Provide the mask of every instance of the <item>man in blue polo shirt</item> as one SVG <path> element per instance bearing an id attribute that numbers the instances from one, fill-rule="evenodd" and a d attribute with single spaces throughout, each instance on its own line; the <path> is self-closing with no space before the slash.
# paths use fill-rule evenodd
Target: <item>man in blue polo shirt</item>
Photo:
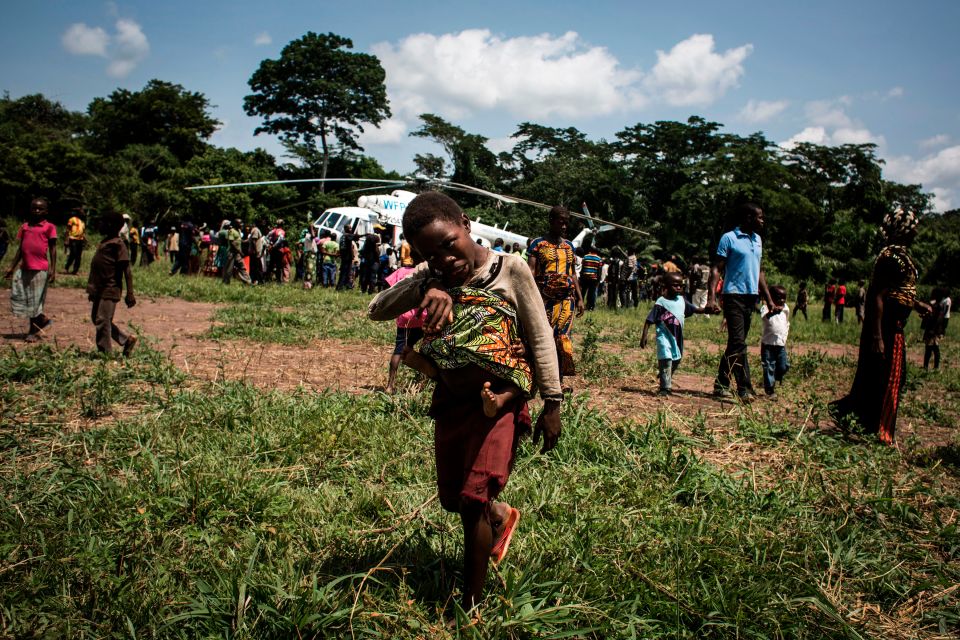
<path id="1" fill-rule="evenodd" d="M 767 307 L 778 314 L 783 308 L 773 303 L 761 268 L 762 242 L 759 234 L 763 228 L 764 220 L 762 208 L 753 203 L 746 203 L 738 207 L 734 214 L 739 225 L 721 237 L 709 278 L 707 307 L 714 313 L 720 313 L 720 308 L 716 301 L 716 288 L 722 272 L 724 277 L 722 293 L 723 312 L 728 332 L 728 340 L 725 352 L 721 357 L 718 373 L 714 386 L 714 395 L 723 398 L 732 397 L 730 385 L 731 376 L 735 378 L 740 399 L 748 403 L 756 397 L 751 383 L 746 339 L 758 297 L 762 295 Z"/>

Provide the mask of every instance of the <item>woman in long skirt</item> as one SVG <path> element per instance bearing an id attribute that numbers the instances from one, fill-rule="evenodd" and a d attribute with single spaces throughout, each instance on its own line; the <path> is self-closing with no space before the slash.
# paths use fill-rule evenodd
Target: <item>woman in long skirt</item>
<path id="1" fill-rule="evenodd" d="M 923 315 L 930 312 L 930 306 L 917 299 L 917 270 L 908 250 L 916 234 L 918 219 L 912 212 L 899 209 L 885 217 L 881 229 L 884 246 L 876 260 L 870 284 L 866 294 L 864 321 L 862 326 L 857 369 L 852 387 L 848 395 L 830 404 L 831 415 L 842 425 L 849 425 L 854 419 L 866 433 L 876 433 L 884 444 L 894 443 L 897 415 L 906 372 L 906 357 L 904 337 L 904 327 L 911 312 L 915 309 Z"/>

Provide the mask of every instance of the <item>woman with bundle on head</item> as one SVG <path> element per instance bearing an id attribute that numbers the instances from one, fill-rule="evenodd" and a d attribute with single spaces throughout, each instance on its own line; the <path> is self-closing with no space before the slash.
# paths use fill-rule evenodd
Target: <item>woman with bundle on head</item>
<path id="1" fill-rule="evenodd" d="M 569 222 L 570 214 L 564 207 L 556 206 L 549 211 L 550 230 L 548 234 L 533 241 L 528 250 L 528 262 L 544 303 L 547 318 L 554 331 L 561 378 L 575 375 L 572 343 L 570 338 L 575 311 L 577 317 L 582 316 L 585 310 L 583 299 L 575 272 L 575 256 L 573 244 L 565 238 Z M 568 383 L 563 385 L 565 392 L 573 390 Z"/>
<path id="2" fill-rule="evenodd" d="M 892 444 L 895 439 L 895 430 L 901 392 L 905 382 L 906 362 L 904 328 L 911 312 L 915 309 L 924 316 L 931 311 L 929 305 L 917 299 L 917 269 L 908 251 L 909 246 L 915 237 L 919 220 L 915 214 L 902 208 L 885 216 L 880 230 L 883 246 L 875 262 L 873 274 L 867 292 L 859 350 L 857 371 L 849 395 L 830 404 L 830 411 L 836 421 L 843 426 L 855 418 L 866 433 L 878 433 L 881 443 Z"/>

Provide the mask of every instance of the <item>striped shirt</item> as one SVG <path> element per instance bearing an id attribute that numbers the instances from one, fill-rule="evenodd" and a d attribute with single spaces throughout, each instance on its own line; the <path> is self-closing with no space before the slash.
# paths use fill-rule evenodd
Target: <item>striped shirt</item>
<path id="1" fill-rule="evenodd" d="M 592 252 L 585 255 L 582 259 L 582 264 L 580 273 L 581 277 L 590 280 L 599 280 L 602 263 L 600 256 Z"/>

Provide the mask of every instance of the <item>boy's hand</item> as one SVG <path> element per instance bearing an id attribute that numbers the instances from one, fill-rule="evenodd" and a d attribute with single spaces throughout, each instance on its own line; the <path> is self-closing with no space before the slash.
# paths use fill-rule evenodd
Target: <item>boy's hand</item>
<path id="1" fill-rule="evenodd" d="M 646 348 L 647 342 L 648 342 L 647 337 L 646 335 L 642 335 L 641 338 L 640 343 L 640 347 L 641 349 Z"/>
<path id="2" fill-rule="evenodd" d="M 578 299 L 576 303 L 576 317 L 582 317 L 585 312 L 585 307 L 582 299 Z"/>
<path id="3" fill-rule="evenodd" d="M 136 300 L 134 296 L 132 295 L 127 295 L 125 299 L 125 303 L 128 308 L 133 308 L 136 304 Z"/>
<path id="4" fill-rule="evenodd" d="M 438 331 L 453 320 L 453 302 L 448 293 L 438 285 L 428 287 L 419 308 L 426 310 L 426 318 L 424 322 L 424 329 L 428 331 Z"/>
<path id="5" fill-rule="evenodd" d="M 47 279 L 49 284 L 50 283 L 54 283 L 56 279 L 56 272 L 55 268 L 50 268 L 47 273 L 48 273 Z"/>
<path id="6" fill-rule="evenodd" d="M 13 269 L 10 269 L 5 272 L 5 278 L 8 279 L 12 278 L 13 274 Z"/>
<path id="7" fill-rule="evenodd" d="M 556 400 L 547 400 L 534 426 L 533 439 L 534 444 L 538 443 L 541 437 L 543 438 L 543 444 L 541 450 L 542 454 L 547 452 L 554 448 L 561 434 L 560 405 L 560 401 Z"/>

